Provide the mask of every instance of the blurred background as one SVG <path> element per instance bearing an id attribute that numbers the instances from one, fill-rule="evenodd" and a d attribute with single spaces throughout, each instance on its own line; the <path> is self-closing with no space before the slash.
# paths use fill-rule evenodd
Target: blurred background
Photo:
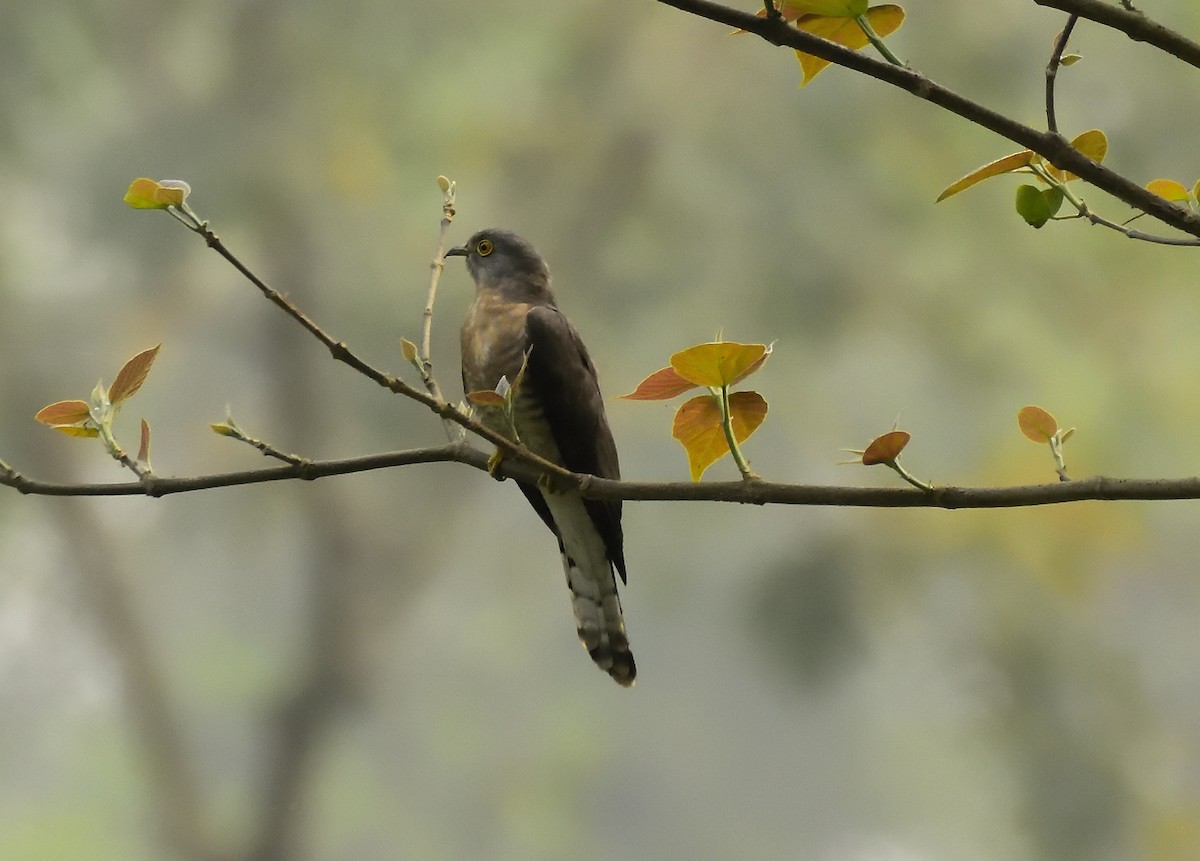
<path id="1" fill-rule="evenodd" d="M 0 495 L 0 858 L 30 860 L 796 858 L 841 861 L 1200 858 L 1200 510 L 1194 502 L 1085 504 L 985 513 L 626 503 L 627 621 L 641 676 L 627 692 L 596 671 L 576 642 L 556 547 L 514 487 L 457 465 L 427 465 L 348 477 L 147 499 L 78 500 Z M 896 485 L 894 474 L 837 463 L 896 422 L 914 435 L 904 463 L 932 483 L 995 485 L 1053 481 L 1052 459 L 1017 432 L 1016 410 L 1037 403 L 1079 431 L 1065 449 L 1071 475 L 1170 477 L 1195 474 L 1200 346 L 1195 251 L 1143 245 L 1075 221 L 1031 230 L 1012 211 L 1015 178 L 1000 178 L 935 207 L 944 185 L 1016 147 L 881 83 L 832 68 L 802 91 L 793 54 L 649 1 L 178 4 L 68 1 L 0 5 L 0 457 L 32 478 L 69 482 L 129 480 L 94 442 L 69 439 L 32 422 L 43 404 L 86 395 L 139 349 L 164 344 L 151 378 L 119 420 L 119 437 L 134 450 L 139 416 L 153 425 L 155 471 L 177 477 L 267 465 L 254 451 L 208 431 L 225 413 L 281 449 L 320 459 L 439 443 L 443 431 L 433 415 L 351 373 L 166 214 L 128 210 L 120 199 L 134 176 L 187 179 L 193 206 L 255 271 L 376 365 L 406 374 L 398 339 L 417 339 L 440 216 L 439 173 L 459 183 L 454 243 L 489 225 L 526 235 L 552 263 L 558 294 L 598 363 L 627 478 L 685 480 L 685 453 L 669 435 L 674 404 L 614 401 L 679 349 L 714 337 L 777 344 L 753 382 L 772 410 L 745 450 L 760 474 L 778 481 Z M 1111 165 L 1134 180 L 1198 178 L 1196 71 L 1085 21 L 1072 43 L 1085 59 L 1059 76 L 1062 131 L 1105 129 Z M 1034 126 L 1043 124 L 1043 68 L 1065 16 L 1022 0 L 985 4 L 912 0 L 892 48 L 930 77 Z M 457 331 L 472 292 L 464 267 L 451 262 L 434 316 L 435 370 L 449 396 L 459 397 Z M 1191 3 L 1147 3 L 1146 12 L 1195 38 L 1200 10 Z M 1119 221 L 1128 207 L 1084 189 L 1089 203 Z M 726 458 L 707 477 L 736 477 Z"/>

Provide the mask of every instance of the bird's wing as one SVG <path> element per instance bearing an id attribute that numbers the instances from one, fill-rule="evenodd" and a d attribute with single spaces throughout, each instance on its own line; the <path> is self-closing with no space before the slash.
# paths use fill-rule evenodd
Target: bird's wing
<path id="1" fill-rule="evenodd" d="M 606 417 L 595 368 L 576 330 L 558 309 L 549 305 L 531 308 L 526 318 L 526 335 L 531 348 L 524 384 L 531 387 L 541 407 L 566 468 L 573 471 L 616 480 L 620 477 L 617 451 Z M 621 521 L 621 501 L 586 499 L 584 503 L 589 516 L 603 540 L 610 559 L 624 583 L 626 578 Z"/>

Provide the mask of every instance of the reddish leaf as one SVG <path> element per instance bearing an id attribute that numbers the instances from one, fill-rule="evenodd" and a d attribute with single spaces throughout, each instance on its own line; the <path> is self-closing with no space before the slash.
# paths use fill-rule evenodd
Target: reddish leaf
<path id="1" fill-rule="evenodd" d="M 149 463 L 150 436 L 150 428 L 144 417 L 141 421 L 140 442 L 137 460 L 142 463 Z"/>
<path id="2" fill-rule="evenodd" d="M 1047 443 L 1058 431 L 1058 422 L 1049 412 L 1038 406 L 1026 406 L 1018 412 L 1018 423 L 1021 431 L 1027 438 L 1036 443 Z"/>
<path id="3" fill-rule="evenodd" d="M 883 463 L 892 463 L 910 441 L 910 434 L 904 431 L 895 430 L 884 434 L 874 439 L 863 453 L 861 459 L 862 464 L 867 466 Z"/>
<path id="4" fill-rule="evenodd" d="M 127 361 L 118 373 L 109 390 L 109 400 L 115 406 L 134 395 L 144 383 L 161 347 L 161 344 L 135 355 Z"/>
<path id="5" fill-rule="evenodd" d="M 696 388 L 696 384 L 688 381 L 679 376 L 673 367 L 666 367 L 652 374 L 641 381 L 633 392 L 620 396 L 620 399 L 639 400 L 664 400 L 673 398 L 691 389 Z"/>
<path id="6" fill-rule="evenodd" d="M 54 403 L 42 408 L 34 417 L 36 421 L 53 426 L 78 424 L 90 418 L 90 407 L 87 402 L 80 400 L 67 400 Z"/>
<path id="7" fill-rule="evenodd" d="M 471 392 L 466 395 L 468 401 L 478 405 L 492 407 L 502 408 L 505 404 L 504 398 L 496 392 L 491 390 L 483 390 L 481 391 Z"/>

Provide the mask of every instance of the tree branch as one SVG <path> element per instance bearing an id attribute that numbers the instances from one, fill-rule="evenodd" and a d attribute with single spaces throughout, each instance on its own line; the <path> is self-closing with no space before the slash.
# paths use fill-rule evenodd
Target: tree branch
<path id="1" fill-rule="evenodd" d="M 904 90 L 1039 154 L 1056 167 L 1074 173 L 1091 184 L 1164 223 L 1196 237 L 1200 237 L 1200 215 L 1173 204 L 1078 152 L 1060 135 L 1034 129 L 962 96 L 930 80 L 920 73 L 873 58 L 800 30 L 781 20 L 762 18 L 706 0 L 656 0 L 682 11 L 755 34 L 772 44 L 805 52 L 859 72 Z"/>
<path id="2" fill-rule="evenodd" d="M 589 498 L 611 500 L 720 502 L 744 504 L 904 508 L 982 509 L 1021 507 L 1093 500 L 1136 500 L 1147 501 L 1200 499 L 1200 477 L 1169 479 L 1127 479 L 1099 476 L 1066 482 L 1004 487 L 940 486 L 927 491 L 909 487 L 863 487 L 790 484 L 757 479 L 720 482 L 641 482 L 607 479 L 556 469 L 556 484 Z M 462 442 L 438 447 L 413 449 L 331 461 L 307 461 L 302 464 L 184 478 L 154 477 L 148 486 L 141 482 L 68 485 L 30 480 L 13 470 L 0 468 L 0 482 L 26 494 L 56 496 L 164 496 L 208 489 L 287 480 L 307 480 L 421 463 L 459 463 L 487 473 L 489 455 Z M 536 483 L 545 472 L 538 466 L 505 458 L 497 471 L 505 477 Z"/>
<path id="3" fill-rule="evenodd" d="M 1033 0 L 1037 5 L 1058 9 L 1123 32 L 1132 40 L 1147 43 L 1191 65 L 1200 68 L 1200 44 L 1190 40 L 1178 33 L 1148 18 L 1140 11 L 1131 11 L 1102 0 Z"/>

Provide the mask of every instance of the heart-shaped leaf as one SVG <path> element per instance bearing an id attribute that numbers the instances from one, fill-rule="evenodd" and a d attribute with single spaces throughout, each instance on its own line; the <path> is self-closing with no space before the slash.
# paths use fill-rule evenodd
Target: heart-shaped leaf
<path id="1" fill-rule="evenodd" d="M 716 397 L 705 393 L 686 402 L 676 411 L 672 434 L 684 447 L 687 453 L 692 481 L 699 481 L 706 469 L 730 451 L 722 423 L 720 407 Z M 735 439 L 740 443 L 754 433 L 765 418 L 768 404 L 757 392 L 744 391 L 730 394 L 731 422 Z"/>

